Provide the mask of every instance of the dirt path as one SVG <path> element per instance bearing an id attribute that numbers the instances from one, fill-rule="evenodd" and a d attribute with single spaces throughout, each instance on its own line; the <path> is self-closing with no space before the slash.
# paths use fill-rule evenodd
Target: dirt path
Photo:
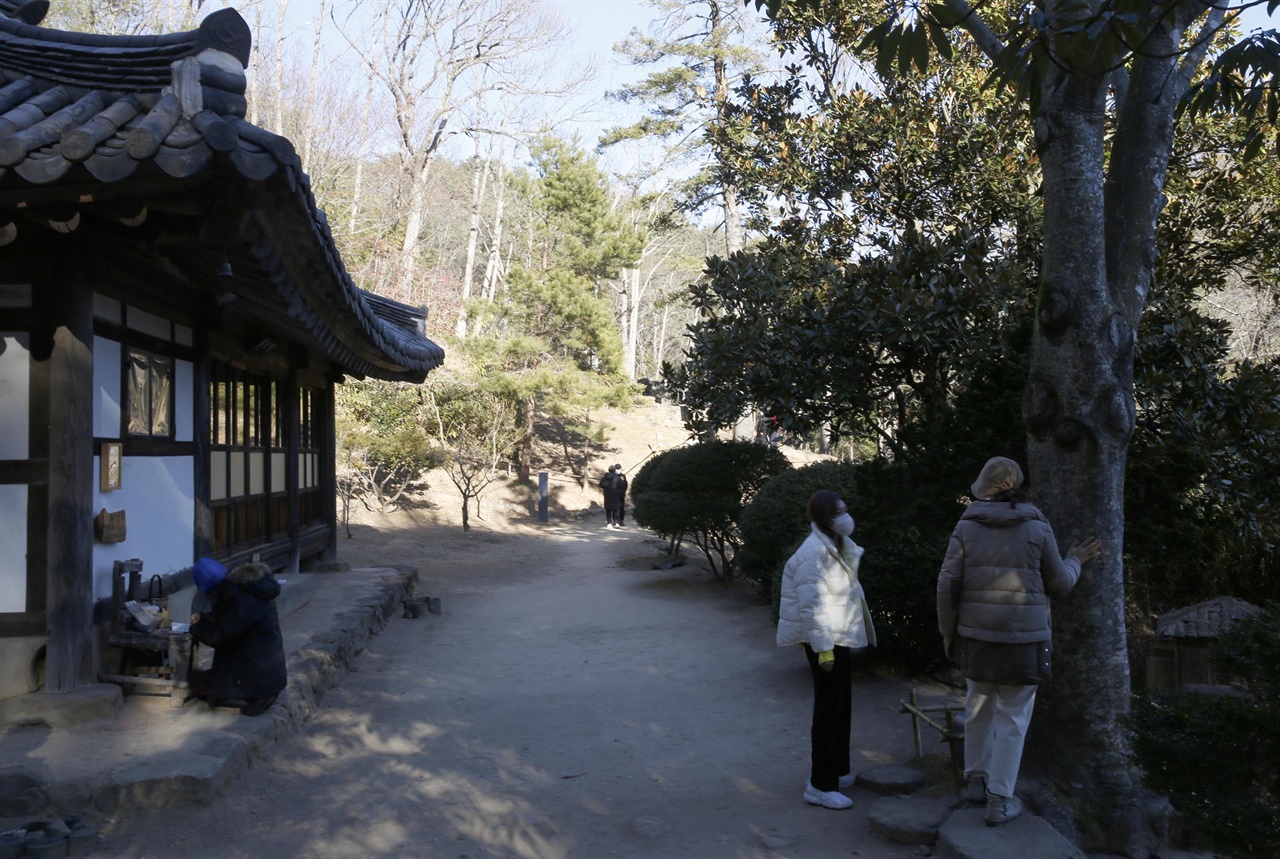
<path id="1" fill-rule="evenodd" d="M 868 832 L 865 813 L 875 796 L 855 789 L 855 810 L 839 813 L 808 806 L 800 799 L 808 769 L 809 680 L 802 657 L 775 647 L 767 606 L 712 583 L 709 574 L 686 567 L 663 573 L 650 569 L 657 550 L 637 531 L 605 531 L 594 522 L 458 537 L 457 547 L 436 540 L 431 558 L 419 558 L 427 592 L 442 597 L 445 614 L 418 620 L 397 619 L 374 641 L 305 732 L 256 765 L 213 806 L 130 821 L 103 842 L 99 855 L 119 857 L 430 857 L 434 859 L 595 859 L 599 857 L 724 857 L 728 859 L 822 859 L 914 856 L 914 848 L 886 845 Z M 896 712 L 905 684 L 868 678 L 855 692 L 854 771 L 881 763 L 907 763 L 911 753 L 910 724 Z M 377 533 L 362 538 L 386 547 Z"/>

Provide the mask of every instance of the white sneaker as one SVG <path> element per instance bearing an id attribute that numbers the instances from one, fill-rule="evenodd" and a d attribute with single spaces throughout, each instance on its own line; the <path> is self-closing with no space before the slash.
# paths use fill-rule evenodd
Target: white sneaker
<path id="1" fill-rule="evenodd" d="M 842 810 L 850 808 L 853 803 L 849 798 L 836 791 L 819 791 L 809 783 L 804 794 L 805 801 L 811 804 L 820 806 L 835 810 Z"/>
<path id="2" fill-rule="evenodd" d="M 839 777 L 838 784 L 838 789 L 842 790 L 850 788 L 854 786 L 856 782 L 856 776 L 851 773 Z"/>
<path id="3" fill-rule="evenodd" d="M 987 826 L 995 826 L 1003 824 L 1020 816 L 1023 810 L 1023 802 L 1016 797 L 1004 797 L 988 792 L 985 816 Z"/>

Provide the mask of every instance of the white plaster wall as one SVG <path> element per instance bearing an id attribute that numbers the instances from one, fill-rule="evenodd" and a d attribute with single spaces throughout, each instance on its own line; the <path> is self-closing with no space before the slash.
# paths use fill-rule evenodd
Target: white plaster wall
<path id="1" fill-rule="evenodd" d="M 30 357 L 28 349 L 28 334 L 22 333 L 0 332 L 5 348 L 0 357 L 0 459 L 28 459 Z"/>
<path id="2" fill-rule="evenodd" d="M 3 647 L 0 647 L 0 699 L 11 697 L 28 693 L 28 670 L 39 649 L 45 645 L 46 639 L 42 637 L 16 637 L 3 639 Z"/>
<path id="3" fill-rule="evenodd" d="M 193 384 L 193 365 L 190 361 L 175 360 L 174 368 L 175 372 L 174 388 L 175 392 L 175 442 L 189 442 L 193 440 L 194 409 Z"/>
<path id="4" fill-rule="evenodd" d="M 94 513 L 104 508 L 111 512 L 126 510 L 126 540 L 115 544 L 94 543 L 94 597 L 110 596 L 112 561 L 139 557 L 144 562 L 143 573 L 144 580 L 152 574 L 176 571 L 190 566 L 194 559 L 194 481 L 193 460 L 189 457 L 124 457 L 122 465 L 122 489 L 104 493 L 94 488 Z M 95 456 L 95 475 L 99 464 Z"/>
<path id="5" fill-rule="evenodd" d="M 27 568 L 27 522 L 28 486 L 24 485 L 0 485 L 0 613 L 13 612 L 22 612 L 26 610 Z"/>
<path id="6" fill-rule="evenodd" d="M 126 323 L 129 328 L 140 331 L 162 340 L 172 340 L 171 326 L 169 320 L 163 318 L 131 306 L 127 310 L 127 316 Z"/>
<path id="7" fill-rule="evenodd" d="M 28 349 L 28 334 L 7 332 L 0 334 L 6 348 L 0 355 L 0 459 L 24 460 L 29 457 L 29 401 L 30 357 Z M 0 612 L 25 612 L 27 580 L 26 560 L 27 546 L 27 504 L 28 490 L 25 485 L 0 485 Z"/>
<path id="8" fill-rule="evenodd" d="M 120 438 L 121 419 L 122 345 L 117 341 L 95 336 L 93 350 L 94 372 L 93 430 L 95 437 L 115 439 Z"/>

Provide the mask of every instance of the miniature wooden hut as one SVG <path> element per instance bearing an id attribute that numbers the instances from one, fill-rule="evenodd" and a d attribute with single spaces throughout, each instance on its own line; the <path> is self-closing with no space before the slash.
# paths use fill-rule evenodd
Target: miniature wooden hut
<path id="1" fill-rule="evenodd" d="M 45 690 L 60 693 L 94 682 L 98 672 L 94 627 L 110 594 L 113 560 L 143 558 L 148 572 L 181 571 L 206 554 L 232 565 L 255 557 L 277 569 L 297 570 L 307 559 L 332 557 L 336 540 L 334 387 L 345 375 L 420 382 L 445 356 L 424 334 L 425 308 L 409 307 L 362 291 L 350 280 L 291 142 L 246 121 L 246 68 L 250 55 L 250 29 L 234 9 L 213 11 L 195 31 L 153 36 L 98 36 L 41 28 L 46 0 L 0 0 L 0 698 L 26 691 L 32 655 L 47 647 Z"/>
<path id="2" fill-rule="evenodd" d="M 1218 597 L 1195 605 L 1168 612 L 1157 620 L 1156 640 L 1152 643 L 1147 662 L 1147 688 L 1180 692 L 1189 691 L 1212 693 L 1228 693 L 1227 678 L 1216 678 L 1209 656 L 1210 647 L 1232 624 L 1258 612 L 1260 607 L 1234 597 Z"/>

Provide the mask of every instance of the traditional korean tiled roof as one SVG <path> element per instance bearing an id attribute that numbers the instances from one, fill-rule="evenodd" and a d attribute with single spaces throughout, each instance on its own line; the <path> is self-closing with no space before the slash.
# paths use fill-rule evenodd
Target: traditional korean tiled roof
<path id="1" fill-rule="evenodd" d="M 237 12 L 228 8 L 209 14 L 195 31 L 153 36 L 109 36 L 63 32 L 37 26 L 47 8 L 47 0 L 0 0 L 0 257 L 22 230 L 70 232 L 91 221 L 96 229 L 120 230 L 120 240 L 150 266 L 164 268 L 207 301 L 284 329 L 322 351 L 347 372 L 381 378 L 419 380 L 443 361 L 443 350 L 423 335 L 425 311 L 359 290 L 346 270 L 323 212 L 318 209 L 309 180 L 290 141 L 246 121 L 246 76 L 251 44 L 250 29 Z"/>
<path id="2" fill-rule="evenodd" d="M 1260 607 L 1234 597 L 1223 596 L 1171 611 L 1161 616 L 1157 622 L 1156 632 L 1158 637 L 1187 638 L 1217 638 L 1235 623 L 1260 611 Z"/>

